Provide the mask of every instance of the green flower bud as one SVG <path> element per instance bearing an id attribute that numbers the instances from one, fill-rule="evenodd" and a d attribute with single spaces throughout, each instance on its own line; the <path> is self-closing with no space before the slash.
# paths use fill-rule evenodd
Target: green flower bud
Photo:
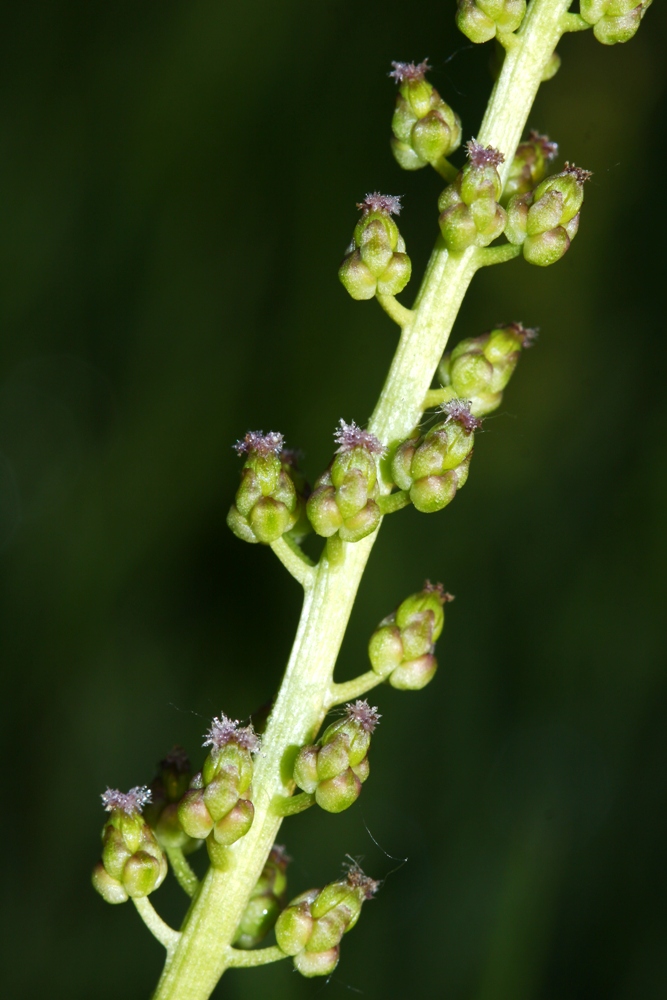
<path id="1" fill-rule="evenodd" d="M 443 384 L 452 387 L 458 397 L 469 399 L 471 412 L 478 416 L 484 416 L 496 409 L 502 401 L 503 393 L 516 367 L 522 349 L 532 346 L 537 335 L 537 330 L 524 328 L 519 322 L 498 327 L 488 333 L 461 341 L 452 352 L 445 355 L 439 367 L 439 375 Z"/>
<path id="2" fill-rule="evenodd" d="M 504 231 L 506 220 L 506 213 L 499 203 L 502 191 L 502 184 L 496 167 L 505 160 L 503 154 L 490 146 L 484 147 L 473 139 L 467 143 L 468 161 L 454 182 L 443 191 L 439 199 L 439 222 L 442 234 L 449 250 L 457 254 L 472 246 L 486 247 Z"/>
<path id="3" fill-rule="evenodd" d="M 513 195 L 529 193 L 545 177 L 547 166 L 558 154 L 558 144 L 549 140 L 547 136 L 540 135 L 537 131 L 531 130 L 527 141 L 520 144 L 516 151 L 503 192 L 503 204 Z"/>
<path id="4" fill-rule="evenodd" d="M 322 890 L 314 889 L 302 894 L 294 899 L 279 916 L 275 930 L 278 945 L 284 953 L 293 957 L 295 968 L 307 977 L 330 974 L 336 966 L 339 955 L 339 944 L 342 936 L 356 924 L 364 901 L 373 897 L 380 884 L 366 876 L 357 864 L 353 863 L 348 868 L 345 878 L 328 885 Z"/>
<path id="5" fill-rule="evenodd" d="M 294 766 L 293 775 L 296 784 L 307 793 L 314 794 L 317 804 L 326 811 L 336 813 L 343 811 L 355 802 L 361 791 L 361 786 L 368 776 L 369 768 L 367 756 L 371 736 L 381 718 L 376 708 L 371 708 L 366 700 L 359 700 L 345 706 L 345 715 L 327 727 L 317 744 L 303 747 L 297 755 Z"/>
<path id="6" fill-rule="evenodd" d="M 228 525 L 236 535 L 246 541 L 270 544 L 295 526 L 300 512 L 297 494 L 294 483 L 281 458 L 283 447 L 283 436 L 275 432 L 265 434 L 259 432 L 248 432 L 243 440 L 237 442 L 234 448 L 238 455 L 246 455 L 241 477 L 241 482 L 227 519 Z"/>
<path id="7" fill-rule="evenodd" d="M 608 45 L 626 42 L 634 36 L 646 11 L 650 5 L 651 0 L 645 0 L 637 4 L 635 0 L 580 0 L 580 13 L 582 18 L 593 26 L 594 36 L 602 43 Z"/>
<path id="8" fill-rule="evenodd" d="M 252 948 L 262 940 L 274 926 L 284 904 L 287 883 L 286 872 L 290 859 L 286 853 L 285 848 L 276 844 L 272 849 L 261 875 L 250 897 L 233 942 L 235 946 L 244 949 Z"/>
<path id="9" fill-rule="evenodd" d="M 342 541 L 355 542 L 374 531 L 380 522 L 381 516 L 376 500 L 379 493 L 377 467 L 378 458 L 384 453 L 384 448 L 375 436 L 359 428 L 354 422 L 347 424 L 342 419 L 334 437 L 339 446 L 331 466 L 316 481 L 314 490 L 307 502 L 307 515 L 316 533 L 324 537 L 330 537 L 338 533 Z"/>
<path id="10" fill-rule="evenodd" d="M 481 421 L 471 413 L 469 402 L 461 399 L 455 399 L 443 404 L 442 409 L 447 419 L 433 426 L 423 438 L 413 437 L 400 444 L 392 459 L 391 470 L 394 481 L 401 489 L 408 491 L 415 507 L 422 512 L 433 512 L 444 508 L 466 482 L 474 441 L 474 433 L 481 425 Z"/>
<path id="11" fill-rule="evenodd" d="M 424 77 L 430 67 L 425 59 L 421 64 L 392 62 L 393 69 L 389 74 L 399 85 L 392 125 L 393 136 L 390 144 L 396 160 L 403 169 L 416 170 L 447 157 L 459 147 L 461 140 L 461 123 L 459 118 L 443 100 L 433 86 Z"/>
<path id="12" fill-rule="evenodd" d="M 547 266 L 559 260 L 567 250 L 578 229 L 579 213 L 583 200 L 583 186 L 592 174 L 566 162 L 563 172 L 547 178 L 538 185 L 534 192 L 524 195 L 513 195 L 508 204 L 508 220 L 505 233 L 509 242 L 522 246 L 524 258 L 529 262 L 541 266 Z"/>
<path id="13" fill-rule="evenodd" d="M 363 202 L 357 205 L 363 215 L 355 228 L 353 238 L 339 269 L 339 278 L 353 299 L 363 300 L 373 298 L 375 294 L 396 295 L 406 286 L 411 274 L 411 262 L 405 251 L 405 244 L 391 216 L 400 214 L 401 208 L 400 198 L 375 192 L 367 195 Z"/>
<path id="14" fill-rule="evenodd" d="M 228 847 L 247 833 L 254 819 L 254 807 L 249 797 L 253 771 L 252 754 L 259 749 L 260 742 L 252 727 L 243 727 L 223 714 L 220 718 L 214 718 L 202 745 L 212 747 L 201 772 L 192 779 L 190 789 L 181 800 L 178 809 L 178 818 L 183 829 L 191 838 L 206 839 L 213 865 L 222 862 L 222 856 L 216 847 Z"/>
<path id="15" fill-rule="evenodd" d="M 151 784 L 151 801 L 144 809 L 143 814 L 146 821 L 154 831 L 159 842 L 165 848 L 181 848 L 187 855 L 201 846 L 202 841 L 193 839 L 186 834 L 181 825 L 178 813 L 180 802 L 188 790 L 191 776 L 189 759 L 181 746 L 175 746 L 159 764 L 159 772 Z"/>
<path id="16" fill-rule="evenodd" d="M 144 897 L 160 886 L 168 871 L 166 858 L 153 832 L 141 814 L 141 809 L 151 801 L 151 791 L 145 786 L 138 786 L 125 793 L 109 788 L 102 796 L 103 806 L 111 814 L 103 829 L 102 836 L 103 845 L 101 862 L 94 868 L 92 881 L 94 886 L 107 902 L 118 903 L 126 901 L 128 897 L 137 898 Z"/>
<path id="17" fill-rule="evenodd" d="M 482 43 L 490 40 L 499 33 L 503 34 L 516 31 L 522 23 L 526 10 L 526 0 L 458 0 L 458 8 L 456 16 L 456 22 L 459 30 L 474 43 Z"/>
<path id="18" fill-rule="evenodd" d="M 454 599 L 452 595 L 445 592 L 441 584 L 434 585 L 426 581 L 422 590 L 405 599 L 394 613 L 382 621 L 371 637 L 369 644 L 369 656 L 373 670 L 387 679 L 393 687 L 404 690 L 419 690 L 431 680 L 437 668 L 437 662 L 433 654 L 434 645 L 444 626 L 444 604 Z"/>

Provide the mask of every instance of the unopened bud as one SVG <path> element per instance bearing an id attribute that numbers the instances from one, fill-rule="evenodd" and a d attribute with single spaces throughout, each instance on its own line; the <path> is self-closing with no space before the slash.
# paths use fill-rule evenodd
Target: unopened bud
<path id="1" fill-rule="evenodd" d="M 109 788 L 102 796 L 103 806 L 111 814 L 102 831 L 103 846 L 101 863 L 93 870 L 93 885 L 106 901 L 113 903 L 124 902 L 128 897 L 137 898 L 144 897 L 159 887 L 167 874 L 167 860 L 154 834 L 141 814 L 142 808 L 150 802 L 150 790 L 145 786 L 138 786 L 125 793 Z"/>
<path id="2" fill-rule="evenodd" d="M 549 177 L 540 183 L 533 193 L 513 196 L 508 203 L 508 219 L 505 234 L 510 242 L 521 246 L 526 260 L 539 266 L 547 266 L 557 261 L 565 254 L 578 229 L 580 210 L 584 195 L 584 184 L 591 176 L 590 172 L 566 163 L 563 172 Z"/>
<path id="3" fill-rule="evenodd" d="M 228 525 L 236 535 L 246 541 L 268 544 L 275 541 L 295 525 L 299 512 L 297 493 L 291 477 L 286 470 L 280 457 L 283 450 L 283 436 L 275 432 L 265 433 L 259 432 L 250 432 L 234 446 L 237 454 L 246 456 L 234 504 L 230 509 L 227 520 Z"/>
<path id="4" fill-rule="evenodd" d="M 415 507 L 422 512 L 434 512 L 442 509 L 453 500 L 456 493 L 466 482 L 474 441 L 474 433 L 481 425 L 481 421 L 473 415 L 468 400 L 454 399 L 443 405 L 442 410 L 446 415 L 446 419 L 432 427 L 424 437 L 411 438 L 400 444 L 392 459 L 391 468 L 394 481 L 399 488 L 408 491 Z"/>
<path id="5" fill-rule="evenodd" d="M 474 338 L 468 338 L 460 342 L 451 353 L 445 355 L 438 369 L 443 385 L 450 386 L 458 397 L 469 399 L 471 412 L 478 416 L 484 416 L 496 409 L 502 400 L 503 393 L 516 367 L 522 349 L 531 346 L 537 334 L 537 330 L 524 328 L 519 322 L 496 327 L 490 332 Z"/>
<path id="6" fill-rule="evenodd" d="M 490 146 L 484 147 L 474 140 L 467 142 L 468 161 L 454 182 L 443 191 L 438 202 L 440 212 L 439 223 L 445 243 L 451 252 L 458 253 L 472 246 L 485 247 L 500 235 L 505 227 L 506 213 L 499 203 L 502 191 L 502 185 L 497 168 L 504 160 L 503 154 Z"/>
<path id="7" fill-rule="evenodd" d="M 652 0 L 643 0 L 638 3 L 634 0 L 580 0 L 580 14 L 583 19 L 593 26 L 594 35 L 602 44 L 610 45 L 625 42 L 632 38 L 637 31 L 644 15 Z"/>
<path id="8" fill-rule="evenodd" d="M 326 811 L 336 813 L 343 811 L 355 802 L 361 791 L 361 786 L 368 776 L 369 768 L 367 755 L 371 737 L 380 719 L 377 709 L 371 707 L 366 700 L 358 700 L 345 706 L 345 715 L 327 727 L 317 744 L 302 747 L 295 760 L 293 775 L 296 784 L 306 792 L 314 795 L 318 805 Z"/>
<path id="9" fill-rule="evenodd" d="M 547 136 L 540 135 L 537 131 L 533 130 L 529 133 L 529 138 L 518 146 L 510 168 L 503 192 L 503 204 L 513 195 L 529 193 L 545 177 L 548 164 L 558 155 L 558 144 L 549 140 Z"/>
<path id="10" fill-rule="evenodd" d="M 522 23 L 526 10 L 526 0 L 458 0 L 458 6 L 456 21 L 459 30 L 474 43 L 482 43 L 490 40 L 495 37 L 498 33 L 502 34 L 516 31 Z"/>
<path id="11" fill-rule="evenodd" d="M 358 300 L 370 299 L 377 293 L 385 295 L 395 295 L 402 291 L 411 276 L 411 262 L 405 251 L 405 243 L 392 216 L 400 214 L 401 209 L 400 198 L 375 192 L 369 195 L 357 206 L 363 214 L 354 231 L 353 238 L 339 269 L 339 278 L 351 296 Z"/>
<path id="12" fill-rule="evenodd" d="M 391 685 L 401 690 L 420 690 L 431 680 L 437 670 L 437 663 L 434 653 L 434 645 L 441 633 L 444 623 L 443 605 L 454 598 L 439 584 L 433 585 L 427 580 L 423 589 L 404 600 L 395 612 L 381 623 L 371 637 L 369 644 L 369 656 L 373 670 L 380 675 L 387 678 Z"/>
<path id="13" fill-rule="evenodd" d="M 380 522 L 381 516 L 376 499 L 379 493 L 377 469 L 377 463 L 385 449 L 375 436 L 361 429 L 354 422 L 347 424 L 342 419 L 334 437 L 339 447 L 330 467 L 315 483 L 315 488 L 307 502 L 307 515 L 316 533 L 324 537 L 331 537 L 337 533 L 342 541 L 355 542 L 374 531 Z"/>
<path id="14" fill-rule="evenodd" d="M 437 91 L 424 77 L 430 68 L 426 60 L 420 64 L 392 62 L 393 69 L 389 74 L 399 85 L 392 125 L 393 136 L 391 142 L 392 150 L 397 161 L 403 169 L 416 170 L 447 157 L 459 147 L 461 140 L 461 123 L 459 117 L 442 99 Z"/>

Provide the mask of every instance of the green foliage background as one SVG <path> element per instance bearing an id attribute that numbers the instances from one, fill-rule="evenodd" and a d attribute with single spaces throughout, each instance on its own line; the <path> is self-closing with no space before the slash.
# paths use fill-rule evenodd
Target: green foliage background
<path id="1" fill-rule="evenodd" d="M 386 76 L 391 59 L 431 59 L 434 83 L 463 116 L 465 137 L 476 133 L 489 89 L 488 47 L 470 47 L 453 25 L 453 3 L 172 0 L 100 4 L 58 1 L 4 6 L 0 67 L 1 314 L 0 371 L 0 619 L 4 695 L 6 960 L 3 994 L 16 1000 L 148 997 L 162 956 L 131 907 L 108 908 L 88 887 L 102 820 L 99 792 L 150 780 L 155 760 L 178 741 L 199 761 L 201 733 L 214 712 L 245 718 L 273 694 L 298 616 L 299 592 L 269 551 L 240 543 L 224 526 L 239 467 L 229 445 L 249 428 L 279 429 L 304 452 L 312 478 L 327 464 L 337 418 L 367 420 L 396 342 L 396 329 L 374 303 L 353 303 L 339 286 L 335 271 L 356 219 L 354 203 L 371 189 L 406 194 L 401 226 L 419 275 L 436 233 L 436 174 L 401 174 L 387 148 L 394 86 Z M 378 690 L 383 720 L 372 751 L 373 775 L 358 805 L 338 818 L 314 810 L 285 824 L 293 893 L 335 877 L 344 854 L 364 855 L 367 870 L 387 883 L 344 943 L 342 961 L 324 996 L 445 996 L 453 1000 L 630 1000 L 667 995 L 665 827 L 667 776 L 665 617 L 667 413 L 664 313 L 666 204 L 664 193 L 667 11 L 656 2 L 633 42 L 607 50 L 585 34 L 564 40 L 562 70 L 541 92 L 530 123 L 561 142 L 561 156 L 593 170 L 579 235 L 562 263 L 543 271 L 518 261 L 476 276 L 453 340 L 516 318 L 541 327 L 539 346 L 523 357 L 500 412 L 485 423 L 466 488 L 447 511 L 429 518 L 408 509 L 385 522 L 338 665 L 341 678 L 365 669 L 365 643 L 374 625 L 428 575 L 454 592 L 434 684 L 420 695 Z M 288 964 L 228 975 L 217 994 L 233 1000 L 314 998 L 324 983 L 299 979 Z M 176 890 L 165 886 L 153 899 L 172 920 L 183 910 Z"/>

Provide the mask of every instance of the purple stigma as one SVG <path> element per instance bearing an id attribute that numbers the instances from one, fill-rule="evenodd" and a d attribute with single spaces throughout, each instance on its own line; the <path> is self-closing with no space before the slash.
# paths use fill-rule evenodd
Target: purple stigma
<path id="1" fill-rule="evenodd" d="M 431 68 L 427 59 L 418 64 L 394 61 L 391 63 L 393 70 L 387 75 L 400 84 L 406 81 L 420 81 L 424 79 L 425 75 Z"/>
<path id="2" fill-rule="evenodd" d="M 360 889 L 365 899 L 369 900 L 376 894 L 382 883 L 366 876 L 358 863 L 355 861 L 344 866 L 346 870 L 346 881 L 351 888 Z"/>
<path id="3" fill-rule="evenodd" d="M 441 583 L 431 583 L 431 581 L 427 579 L 424 584 L 423 591 L 427 593 L 433 593 L 437 594 L 441 604 L 444 604 L 455 600 L 455 596 L 444 590 L 444 585 Z"/>
<path id="4" fill-rule="evenodd" d="M 252 753 L 258 751 L 260 746 L 260 738 L 254 731 L 252 725 L 242 728 L 237 720 L 232 720 L 222 713 L 220 717 L 214 717 L 211 726 L 204 735 L 203 746 L 210 746 L 218 750 L 229 744 L 234 743 Z"/>
<path id="5" fill-rule="evenodd" d="M 179 745 L 175 745 L 160 762 L 159 765 L 163 770 L 172 770 L 179 774 L 187 774 L 190 770 L 190 760 L 184 748 Z"/>
<path id="6" fill-rule="evenodd" d="M 457 423 L 469 433 L 473 432 L 482 426 L 482 420 L 474 416 L 471 412 L 470 408 L 471 404 L 471 400 L 455 399 L 443 404 L 441 408 L 442 412 L 445 413 L 447 418 L 446 423 L 453 422 Z"/>
<path id="7" fill-rule="evenodd" d="M 103 806 L 107 812 L 121 810 L 129 816 L 140 814 L 144 806 L 150 803 L 152 799 L 151 790 L 146 786 L 135 786 L 126 793 L 122 793 L 118 790 L 109 788 L 101 795 Z"/>
<path id="8" fill-rule="evenodd" d="M 491 166 L 496 167 L 503 163 L 505 159 L 503 153 L 490 145 L 485 147 L 474 139 L 470 139 L 466 144 L 467 151 L 470 163 L 474 166 L 479 167 Z"/>
<path id="9" fill-rule="evenodd" d="M 578 183 L 583 186 L 583 184 L 592 178 L 592 172 L 578 167 L 566 161 L 562 174 L 574 176 Z"/>
<path id="10" fill-rule="evenodd" d="M 383 456 L 385 449 L 381 442 L 371 433 L 358 427 L 354 421 L 348 424 L 341 418 L 338 429 L 334 432 L 334 440 L 339 446 L 336 453 L 344 454 L 358 448 L 362 448 L 372 455 Z"/>
<path id="11" fill-rule="evenodd" d="M 368 193 L 365 198 L 361 203 L 357 203 L 356 207 L 366 216 L 372 212 L 379 212 L 389 215 L 399 215 L 401 211 L 401 196 L 384 195 L 376 191 L 377 192 Z"/>
<path id="12" fill-rule="evenodd" d="M 547 161 L 551 161 L 558 156 L 559 148 L 558 143 L 549 140 L 548 136 L 542 135 L 536 130 L 530 130 L 529 135 L 528 142 L 540 146 L 543 155 Z"/>
<path id="13" fill-rule="evenodd" d="M 360 700 L 350 703 L 345 706 L 346 717 L 350 721 L 356 723 L 368 734 L 372 734 L 379 723 L 381 716 L 378 712 L 377 707 L 371 707 L 367 700 Z"/>
<path id="14" fill-rule="evenodd" d="M 254 453 L 263 456 L 267 456 L 272 453 L 279 454 L 283 448 L 284 442 L 283 434 L 271 431 L 265 435 L 262 431 L 252 431 L 247 433 L 243 439 L 238 441 L 232 446 L 238 455 L 249 454 Z"/>

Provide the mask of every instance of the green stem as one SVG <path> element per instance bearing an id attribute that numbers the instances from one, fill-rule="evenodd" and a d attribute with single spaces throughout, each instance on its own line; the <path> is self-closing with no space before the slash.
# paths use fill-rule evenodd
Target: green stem
<path id="1" fill-rule="evenodd" d="M 254 950 L 243 950 L 230 948 L 228 952 L 228 967 L 254 967 L 278 961 L 288 956 L 276 946 Z"/>
<path id="2" fill-rule="evenodd" d="M 453 183 L 458 177 L 459 170 L 443 156 L 436 161 L 432 163 L 433 167 L 440 176 L 449 183 Z"/>
<path id="3" fill-rule="evenodd" d="M 289 572 L 305 589 L 312 586 L 315 574 L 314 565 L 297 544 L 286 536 L 283 536 L 271 544 L 271 548 Z"/>
<path id="4" fill-rule="evenodd" d="M 440 406 L 444 403 L 457 398 L 457 394 L 451 386 L 446 386 L 439 389 L 433 389 L 428 391 L 425 395 L 423 406 L 424 410 Z"/>
<path id="5" fill-rule="evenodd" d="M 399 326 L 403 327 L 412 320 L 414 314 L 412 310 L 404 306 L 392 295 L 384 295 L 376 293 L 376 298 L 378 302 L 384 310 Z"/>
<path id="6" fill-rule="evenodd" d="M 181 937 L 180 933 L 172 928 L 158 915 L 148 897 L 133 898 L 133 902 L 144 923 L 156 939 L 166 948 L 169 960 Z"/>
<path id="7" fill-rule="evenodd" d="M 409 492 L 404 490 L 378 497 L 378 505 L 383 516 L 399 510 L 409 505 L 411 503 Z"/>
<path id="8" fill-rule="evenodd" d="M 480 249 L 479 254 L 480 267 L 488 266 L 508 261 L 517 257 L 521 254 L 521 246 L 507 243 L 496 246 Z"/>
<path id="9" fill-rule="evenodd" d="M 327 709 L 350 701 L 366 693 L 386 680 L 386 676 L 382 676 L 371 670 L 347 682 L 339 683 L 331 683 L 325 703 Z"/>
<path id="10" fill-rule="evenodd" d="M 294 795 L 276 797 L 273 804 L 275 810 L 281 817 L 285 817 L 299 814 L 312 806 L 315 802 L 315 796 L 306 792 L 302 792 Z"/>
<path id="11" fill-rule="evenodd" d="M 294 747 L 313 741 L 324 718 L 334 667 L 364 569 L 377 535 L 376 531 L 358 543 L 328 546 L 305 592 L 303 608 L 292 652 L 263 740 L 263 753 L 257 757 L 253 781 L 255 816 L 251 830 L 228 850 L 226 868 L 210 868 L 184 923 L 180 940 L 154 994 L 154 1000 L 206 1000 L 231 961 L 229 946 L 283 820 L 273 803 L 294 790 L 289 770 Z M 388 446 L 407 437 L 421 418 L 424 401 L 468 285 L 481 262 L 475 248 L 452 256 L 438 239 L 416 301 L 413 318 L 402 331 L 397 351 L 368 429 Z M 506 56 L 477 140 L 503 150 L 506 158 L 500 173 L 504 183 L 546 66 L 561 35 L 561 17 L 567 10 L 570 0 L 533 0 L 517 37 L 519 41 Z"/>
<path id="12" fill-rule="evenodd" d="M 194 896 L 199 885 L 199 881 L 193 870 L 185 857 L 181 848 L 166 848 L 165 850 L 173 872 L 180 886 L 190 897 Z"/>

